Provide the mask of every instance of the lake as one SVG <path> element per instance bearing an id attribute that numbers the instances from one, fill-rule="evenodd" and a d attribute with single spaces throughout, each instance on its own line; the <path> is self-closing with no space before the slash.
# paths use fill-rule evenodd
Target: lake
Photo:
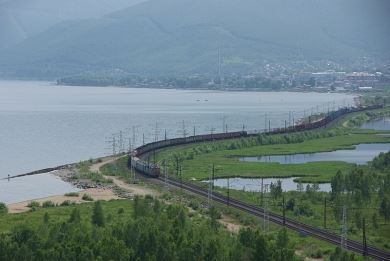
<path id="1" fill-rule="evenodd" d="M 228 126 L 228 131 L 242 130 L 244 125 L 246 130 L 265 129 L 265 123 L 270 119 L 272 128 L 284 126 L 285 121 L 291 121 L 315 111 L 327 111 L 328 107 L 352 104 L 353 95 L 326 93 L 251 92 L 198 91 L 194 90 L 81 87 L 58 86 L 44 82 L 0 81 L 0 160 L 1 165 L 0 178 L 19 174 L 38 169 L 65 164 L 102 156 L 112 153 L 111 144 L 108 140 L 112 138 L 112 134 L 123 130 L 123 144 L 128 144 L 127 136 L 132 136 L 131 131 L 134 125 L 137 146 L 141 144 L 143 134 L 146 142 L 163 138 L 166 129 L 167 138 L 192 134 L 195 126 L 195 133 L 221 132 L 224 126 Z M 34 197 L 44 197 L 48 195 L 48 185 L 31 186 L 28 193 L 22 185 L 12 186 L 11 182 L 31 183 L 30 177 L 12 181 L 0 181 L 0 201 L 5 201 L 5 195 L 23 195 L 23 198 L 15 196 L 19 201 Z"/>
<path id="2" fill-rule="evenodd" d="M 294 182 L 295 177 L 291 177 L 287 178 L 262 178 L 264 179 L 258 178 L 229 178 L 229 187 L 236 190 L 242 190 L 248 192 L 261 192 L 261 184 L 266 185 L 266 184 L 270 185 L 271 183 L 276 184 L 280 179 L 283 191 L 297 191 L 298 183 Z M 228 188 L 228 181 L 226 178 L 214 179 L 214 186 L 225 188 Z M 331 192 L 331 187 L 330 183 L 319 183 L 319 191 L 326 192 Z M 308 184 L 313 185 L 309 183 L 301 183 L 303 187 L 303 191 L 305 191 Z M 208 182 L 207 180 L 203 182 Z M 269 192 L 269 187 L 268 190 Z"/>
<path id="3" fill-rule="evenodd" d="M 384 117 L 386 118 L 382 118 L 374 120 L 364 123 L 361 127 L 362 129 L 366 129 L 383 130 L 390 130 L 390 118 L 388 117 Z"/>
<path id="4" fill-rule="evenodd" d="M 303 154 L 280 155 L 276 155 L 253 157 L 240 157 L 238 160 L 248 162 L 255 162 L 272 163 L 274 162 L 282 164 L 300 164 L 312 162 L 325 161 L 340 161 L 357 164 L 367 164 L 367 162 L 372 160 L 376 156 L 382 152 L 388 152 L 390 149 L 390 143 L 386 143 L 382 144 L 362 144 L 356 145 L 354 149 L 350 150 L 338 150 L 330 152 L 323 152 Z"/>

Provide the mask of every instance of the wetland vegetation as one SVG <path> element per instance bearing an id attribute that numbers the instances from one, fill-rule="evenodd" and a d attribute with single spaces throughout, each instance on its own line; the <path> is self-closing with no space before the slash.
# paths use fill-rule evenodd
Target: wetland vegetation
<path id="1" fill-rule="evenodd" d="M 368 243 L 390 250 L 390 227 L 388 223 L 390 215 L 389 181 L 390 173 L 387 166 L 390 156 L 386 153 L 377 157 L 369 164 L 360 166 L 342 161 L 322 161 L 297 164 L 285 164 L 261 162 L 247 162 L 239 161 L 236 157 L 252 157 L 268 155 L 289 155 L 305 153 L 328 152 L 338 150 L 353 149 L 356 144 L 390 143 L 389 130 L 372 130 L 359 128 L 360 125 L 368 120 L 389 115 L 390 109 L 385 108 L 378 110 L 352 114 L 342 118 L 327 128 L 323 129 L 291 134 L 264 135 L 236 140 L 217 141 L 202 144 L 188 145 L 172 148 L 159 152 L 156 157 L 156 161 L 160 162 L 165 160 L 169 163 L 169 175 L 191 181 L 206 187 L 202 180 L 208 180 L 212 176 L 216 178 L 240 177 L 261 178 L 279 178 L 294 177 L 296 182 L 309 183 L 331 183 L 331 192 L 320 192 L 317 185 L 302 187 L 301 191 L 294 191 L 284 192 L 277 182 L 271 184 L 267 193 L 254 192 L 217 187 L 213 188 L 224 194 L 229 192 L 230 196 L 257 205 L 264 206 L 266 201 L 270 210 L 282 214 L 284 205 L 287 216 L 339 233 L 341 225 L 342 206 L 347 206 L 348 212 L 348 231 L 349 237 L 361 241 L 363 232 L 362 224 L 365 219 Z M 283 197 L 286 202 L 283 206 Z"/>

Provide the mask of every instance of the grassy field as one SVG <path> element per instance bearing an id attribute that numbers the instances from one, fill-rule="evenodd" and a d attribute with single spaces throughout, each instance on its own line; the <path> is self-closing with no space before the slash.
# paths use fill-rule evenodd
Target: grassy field
<path id="1" fill-rule="evenodd" d="M 67 222 L 72 211 L 75 207 L 79 209 L 82 222 L 89 223 L 91 218 L 93 206 L 94 202 L 71 206 L 59 206 L 47 208 L 40 208 L 34 211 L 17 214 L 8 214 L 0 215 L 0 233 L 6 233 L 10 231 L 15 227 L 22 225 L 26 225 L 32 227 L 37 227 L 42 225 L 45 213 L 48 213 L 50 222 L 55 223 Z M 132 211 L 132 203 L 128 200 L 113 200 L 111 201 L 102 201 L 101 203 L 108 220 L 117 220 L 115 219 L 124 220 L 130 218 Z M 124 210 L 123 214 L 118 215 L 118 210 L 122 208 Z"/>
<path id="2" fill-rule="evenodd" d="M 332 131 L 337 134 L 329 137 L 312 138 L 309 134 L 307 139 L 302 142 L 286 144 L 260 145 L 234 149 L 226 149 L 233 140 L 211 142 L 207 143 L 180 146 L 160 151 L 157 155 L 157 161 L 169 160 L 169 174 L 175 177 L 178 173 L 175 158 L 180 158 L 179 164 L 182 168 L 182 179 L 190 180 L 200 185 L 206 186 L 198 181 L 209 178 L 213 164 L 215 165 L 215 178 L 230 177 L 293 177 L 302 182 L 329 182 L 339 169 L 345 173 L 353 169 L 356 165 L 340 161 L 328 162 L 313 162 L 302 164 L 290 164 L 247 162 L 238 161 L 238 157 L 244 157 L 271 155 L 287 155 L 305 153 L 326 152 L 344 149 L 353 149 L 355 145 L 363 143 L 390 143 L 390 136 L 377 134 L 390 134 L 390 131 L 364 130 L 353 126 L 371 118 L 366 114 L 356 113 L 343 118 L 326 130 L 320 130 L 320 132 Z M 368 243 L 390 250 L 390 226 L 381 218 L 378 218 L 378 223 L 375 229 L 371 219 L 374 212 L 379 216 L 378 209 L 370 209 L 372 206 L 360 206 L 365 209 L 362 213 L 354 209 L 349 209 L 349 237 L 360 241 L 362 237 L 362 230 L 358 228 L 354 220 L 362 215 L 370 217 L 367 223 Z M 317 192 L 313 194 L 294 192 L 285 193 L 286 200 L 293 199 L 312 215 L 302 215 L 289 211 L 285 212 L 287 216 L 323 228 L 324 200 L 330 194 Z M 340 206 L 327 205 L 327 229 L 338 233 L 340 229 L 339 216 Z M 247 192 L 234 190 L 230 190 L 231 196 L 252 204 L 260 205 L 260 193 Z M 273 212 L 282 213 L 282 198 L 269 200 L 269 207 Z M 214 188 L 223 194 L 227 195 L 227 189 Z M 387 115 L 390 110 L 378 110 L 379 114 Z M 204 153 L 192 153 L 203 148 Z M 211 149 L 205 150 L 207 146 Z"/>
<path id="3" fill-rule="evenodd" d="M 390 143 L 390 137 L 378 135 L 378 132 L 371 131 L 367 134 L 360 131 L 356 133 L 352 130 L 349 132 L 339 136 L 309 140 L 299 143 L 256 146 L 242 149 L 213 151 L 208 153 L 194 156 L 193 159 L 186 159 L 181 162 L 183 179 L 192 180 L 207 179 L 210 174 L 212 164 L 215 164 L 217 177 L 231 177 L 235 176 L 244 177 L 302 177 L 297 179 L 303 182 L 329 182 L 331 177 L 339 170 L 346 171 L 353 168 L 354 164 L 339 161 L 331 162 L 313 162 L 302 164 L 283 164 L 275 163 L 243 162 L 239 161 L 237 157 L 250 156 L 279 155 L 288 155 L 302 153 L 311 153 L 332 151 L 342 149 L 354 149 L 353 145 L 364 143 Z M 184 153 L 188 152 L 201 145 L 193 145 L 171 148 L 163 151 L 158 154 L 158 160 L 170 159 L 172 155 Z M 170 161 L 170 173 L 176 174 L 175 162 Z"/>

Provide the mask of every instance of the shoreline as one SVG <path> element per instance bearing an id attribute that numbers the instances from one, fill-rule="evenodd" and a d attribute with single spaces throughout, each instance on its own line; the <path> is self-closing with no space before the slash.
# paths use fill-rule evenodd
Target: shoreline
<path id="1" fill-rule="evenodd" d="M 129 184 L 122 180 L 117 176 L 103 176 L 104 178 L 112 180 L 114 182 L 105 184 L 95 182 L 91 180 L 83 179 L 72 179 L 72 176 L 77 175 L 77 163 L 67 165 L 67 167 L 46 173 L 39 173 L 42 174 L 48 174 L 59 178 L 64 182 L 70 184 L 74 187 L 81 190 L 77 192 L 77 196 L 67 196 L 66 193 L 62 194 L 53 195 L 45 197 L 30 199 L 14 203 L 6 204 L 10 214 L 16 214 L 26 212 L 32 210 L 27 205 L 32 202 L 37 202 L 41 205 L 46 201 L 51 201 L 56 205 L 60 205 L 65 201 L 70 201 L 71 204 L 79 204 L 91 202 L 91 201 L 82 199 L 83 195 L 86 194 L 91 197 L 93 201 L 100 200 L 108 201 L 129 198 L 131 198 L 135 195 L 158 195 L 159 192 L 142 185 L 136 184 Z M 100 172 L 100 167 L 118 159 L 124 155 L 121 155 L 117 157 L 109 156 L 95 159 L 93 164 L 88 167 L 91 172 Z M 38 175 L 38 173 L 29 175 Z"/>

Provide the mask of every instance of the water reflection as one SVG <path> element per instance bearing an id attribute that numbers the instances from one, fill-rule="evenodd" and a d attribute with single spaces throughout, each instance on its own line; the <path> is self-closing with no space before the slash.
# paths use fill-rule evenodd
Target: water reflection
<path id="1" fill-rule="evenodd" d="M 301 164 L 310 162 L 327 161 L 341 161 L 350 163 L 361 164 L 359 165 L 366 164 L 382 152 L 388 152 L 390 149 L 390 143 L 386 143 L 382 144 L 360 144 L 354 147 L 356 149 L 348 150 L 338 150 L 330 152 L 323 152 L 307 154 L 280 155 L 267 156 L 251 157 L 243 157 L 239 158 L 240 161 L 251 162 L 276 162 L 282 164 Z"/>
<path id="2" fill-rule="evenodd" d="M 388 117 L 383 118 L 374 120 L 365 123 L 360 127 L 363 129 L 383 130 L 390 130 L 390 118 Z"/>
<path id="3" fill-rule="evenodd" d="M 229 178 L 229 185 L 230 189 L 241 190 L 249 192 L 261 192 L 261 184 L 272 184 L 270 183 L 276 184 L 280 179 L 283 191 L 305 191 L 307 185 L 314 185 L 310 183 L 298 183 L 294 181 L 294 176 L 289 178 L 262 178 L 264 179 L 258 178 Z M 224 188 L 228 188 L 228 178 L 222 178 L 214 180 L 214 185 L 218 187 Z M 330 183 L 322 183 L 318 185 L 319 191 L 326 192 L 331 192 L 331 187 Z M 203 182 L 208 182 L 207 180 Z"/>

